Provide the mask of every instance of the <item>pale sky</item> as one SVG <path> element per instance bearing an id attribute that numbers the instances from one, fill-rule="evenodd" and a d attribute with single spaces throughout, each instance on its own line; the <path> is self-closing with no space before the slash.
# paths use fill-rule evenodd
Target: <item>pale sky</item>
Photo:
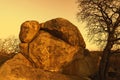
<path id="1" fill-rule="evenodd" d="M 1 18 L 0 25 L 0 38 L 6 38 L 10 36 L 18 36 L 19 34 L 20 26 L 24 21 L 31 20 L 36 20 L 40 22 L 41 23 L 51 19 L 59 17 L 64 18 L 68 20 L 78 27 L 84 38 L 88 49 L 93 50 L 98 48 L 96 46 L 91 44 L 91 43 L 87 41 L 87 39 L 85 35 L 86 33 L 84 29 L 84 27 L 85 25 L 77 21 L 76 15 L 78 10 L 76 2 L 78 0 L 0 0 L 0 20 Z"/>

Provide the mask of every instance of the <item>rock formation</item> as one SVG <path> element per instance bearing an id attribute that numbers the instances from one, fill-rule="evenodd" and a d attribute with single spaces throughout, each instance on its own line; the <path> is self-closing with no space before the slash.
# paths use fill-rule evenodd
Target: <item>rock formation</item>
<path id="1" fill-rule="evenodd" d="M 42 23 L 39 25 L 38 25 L 39 23 L 35 21 L 29 21 L 25 22 L 21 25 L 20 38 L 21 42 L 20 46 L 22 54 L 36 67 L 38 67 L 42 69 L 50 71 L 60 72 L 62 71 L 62 67 L 68 64 L 73 61 L 76 55 L 81 54 L 81 57 L 84 53 L 85 46 L 86 46 L 83 38 L 76 26 L 73 25 L 73 24 L 66 20 L 61 18 L 55 18 L 57 19 L 53 19 L 44 23 Z"/>
<path id="2" fill-rule="evenodd" d="M 19 53 L 17 54 L 16 54 L 14 58 L 10 60 L 7 61 L 0 69 L 0 80 L 89 80 L 85 77 L 78 77 L 69 75 L 65 75 L 60 73 L 56 73 L 45 71 L 41 69 L 32 67 L 30 62 L 20 53 Z"/>
<path id="3" fill-rule="evenodd" d="M 97 66 L 93 63 L 94 61 L 90 54 L 89 55 L 89 50 L 86 49 L 86 45 L 83 38 L 81 34 L 75 25 L 74 25 L 67 20 L 62 18 L 56 18 L 43 23 L 40 23 L 36 21 L 27 21 L 22 24 L 19 37 L 21 42 L 20 44 L 20 48 L 21 52 L 12 59 L 8 61 L 2 66 L 0 70 L 0 74 L 4 74 L 1 76 L 5 76 L 7 77 L 12 76 L 15 78 L 20 77 L 21 79 L 18 80 L 22 80 L 66 80 L 91 80 L 87 77 L 89 76 L 96 72 L 95 67 Z M 32 78 L 31 79 L 27 77 L 33 76 L 32 75 L 36 76 Z M 12 63 L 16 65 L 18 66 L 12 66 Z M 16 80 L 14 79 L 9 79 L 8 77 L 8 80 Z M 7 71 L 7 72 L 4 71 L 5 67 Z M 5 79 L 1 78 L 0 79 L 4 80 Z M 62 77 L 60 78 L 58 79 L 58 77 Z M 16 69 L 17 67 L 17 70 L 13 70 Z M 42 71 L 43 73 L 43 74 L 41 73 Z M 18 72 L 20 71 L 21 73 Z M 19 58 L 20 56 L 20 60 Z M 15 60 L 15 64 L 14 62 Z M 42 79 L 41 77 L 42 75 Z M 47 75 L 47 79 L 46 77 Z"/>

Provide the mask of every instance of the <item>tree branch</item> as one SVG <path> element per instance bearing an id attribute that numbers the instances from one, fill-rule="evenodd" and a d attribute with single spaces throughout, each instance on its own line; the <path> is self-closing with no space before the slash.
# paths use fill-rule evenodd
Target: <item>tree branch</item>
<path id="1" fill-rule="evenodd" d="M 120 27 L 118 26 L 120 22 L 120 12 L 119 15 L 115 23 L 114 24 L 113 29 L 114 27 L 114 31 L 117 27 Z"/>
<path id="2" fill-rule="evenodd" d="M 115 39 L 111 40 L 115 42 L 120 40 L 120 38 Z"/>
<path id="3" fill-rule="evenodd" d="M 107 25 L 107 29 L 110 33 L 110 27 L 112 26 L 109 26 L 113 23 L 112 22 L 111 18 L 109 18 L 108 13 L 106 13 L 104 9 L 103 9 L 101 5 L 98 5 L 98 6 L 100 9 L 100 11 L 106 24 Z"/>
<path id="4" fill-rule="evenodd" d="M 113 51 L 115 50 L 111 51 L 111 54 L 116 54 L 120 53 L 120 49 L 116 49 L 118 50 Z"/>

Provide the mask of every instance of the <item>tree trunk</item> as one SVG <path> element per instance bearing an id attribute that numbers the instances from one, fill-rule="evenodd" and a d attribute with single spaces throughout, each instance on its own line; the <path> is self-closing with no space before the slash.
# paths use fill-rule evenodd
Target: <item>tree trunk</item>
<path id="1" fill-rule="evenodd" d="M 100 60 L 99 73 L 99 80 L 107 80 L 108 73 L 109 65 L 109 59 L 111 54 L 111 50 L 113 46 L 114 43 L 112 41 L 114 37 L 113 38 L 113 34 L 109 34 L 107 41 L 106 47 L 105 47 L 103 52 L 101 62 Z"/>
<path id="2" fill-rule="evenodd" d="M 106 79 L 108 75 L 108 70 L 109 62 L 109 58 L 110 54 L 109 51 L 103 51 L 102 60 L 101 58 L 99 69 L 99 79 L 102 80 L 106 80 Z"/>

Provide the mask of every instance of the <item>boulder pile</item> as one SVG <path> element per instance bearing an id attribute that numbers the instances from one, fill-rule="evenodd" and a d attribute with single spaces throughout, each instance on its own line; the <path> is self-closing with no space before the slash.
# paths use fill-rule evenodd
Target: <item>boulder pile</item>
<path id="1" fill-rule="evenodd" d="M 36 21 L 28 21 L 24 22 L 21 26 L 19 37 L 21 42 L 20 45 L 20 47 L 21 53 L 18 53 L 13 59 L 9 60 L 1 67 L 0 71 L 0 80 L 23 80 L 89 80 L 91 79 L 87 77 L 89 76 L 96 72 L 95 67 L 97 66 L 92 62 L 94 62 L 93 58 L 90 56 L 89 52 L 90 51 L 86 49 L 86 45 L 82 36 L 77 27 L 67 20 L 62 18 L 58 18 L 43 22 L 45 23 L 40 23 Z M 5 76 L 8 78 L 4 79 L 2 78 L 1 76 Z M 5 67 L 7 71 L 5 73 Z M 12 79 L 10 77 L 10 76 L 14 78 Z M 60 77 L 59 79 L 57 78 Z"/>

